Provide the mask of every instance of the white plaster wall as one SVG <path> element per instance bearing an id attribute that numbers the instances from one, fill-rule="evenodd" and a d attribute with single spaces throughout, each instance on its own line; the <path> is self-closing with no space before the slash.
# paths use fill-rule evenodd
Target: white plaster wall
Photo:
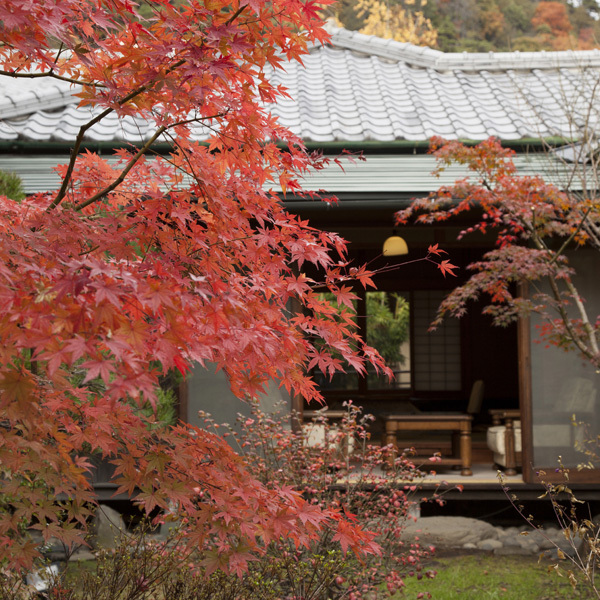
<path id="1" fill-rule="evenodd" d="M 218 373 L 213 365 L 207 365 L 207 369 L 198 364 L 193 370 L 188 382 L 188 408 L 187 421 L 193 425 L 201 425 L 198 416 L 198 411 L 204 411 L 211 414 L 213 419 L 218 423 L 227 423 L 235 425 L 238 413 L 249 415 L 249 406 L 243 401 L 235 396 L 231 391 L 226 375 L 221 369 Z M 286 407 L 288 412 L 292 409 L 290 395 L 273 383 L 268 388 L 267 393 L 260 398 L 261 409 L 271 412 L 282 403 Z"/>

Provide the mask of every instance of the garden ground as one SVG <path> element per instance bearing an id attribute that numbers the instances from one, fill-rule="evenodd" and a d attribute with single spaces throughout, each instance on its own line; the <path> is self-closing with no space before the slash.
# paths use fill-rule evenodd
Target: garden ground
<path id="1" fill-rule="evenodd" d="M 414 598 L 419 592 L 428 591 L 432 594 L 432 600 L 486 600 L 490 599 L 513 600 L 589 600 L 597 597 L 587 586 L 578 583 L 575 588 L 570 585 L 567 573 L 568 567 L 564 560 L 559 563 L 560 569 L 565 571 L 560 577 L 553 568 L 554 562 L 532 556 L 498 556 L 488 552 L 453 549 L 440 549 L 433 558 L 425 563 L 423 569 L 435 569 L 438 573 L 434 579 L 420 581 L 415 578 L 407 578 L 405 595 L 397 598 Z"/>

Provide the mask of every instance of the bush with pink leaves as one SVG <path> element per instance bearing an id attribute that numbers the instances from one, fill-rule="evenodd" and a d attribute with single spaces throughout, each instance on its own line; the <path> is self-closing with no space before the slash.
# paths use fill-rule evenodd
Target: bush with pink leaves
<path id="1" fill-rule="evenodd" d="M 217 425 L 206 415 L 202 415 L 207 426 L 216 428 L 245 458 L 253 475 L 265 484 L 285 485 L 300 491 L 315 507 L 340 509 L 351 520 L 374 534 L 379 550 L 377 554 L 358 559 L 346 551 L 343 533 L 326 531 L 307 549 L 298 549 L 274 543 L 264 560 L 287 563 L 292 556 L 296 563 L 293 568 L 287 567 L 289 578 L 286 598 L 324 600 L 347 598 L 353 600 L 388 598 L 402 591 L 406 577 L 425 579 L 435 576 L 435 572 L 423 568 L 421 561 L 435 550 L 431 547 L 422 547 L 417 540 L 411 540 L 402 535 L 404 524 L 423 499 L 417 496 L 420 485 L 426 473 L 416 466 L 409 452 L 395 457 L 393 447 L 371 444 L 369 426 L 374 417 L 362 413 L 352 402 L 348 402 L 342 419 L 329 420 L 325 410 L 310 422 L 300 425 L 299 417 L 284 410 L 274 413 L 263 412 L 256 404 L 252 404 L 251 416 L 239 416 L 237 426 Z M 443 502 L 441 494 L 435 493 L 432 501 Z M 430 597 L 424 590 L 422 598 Z"/>

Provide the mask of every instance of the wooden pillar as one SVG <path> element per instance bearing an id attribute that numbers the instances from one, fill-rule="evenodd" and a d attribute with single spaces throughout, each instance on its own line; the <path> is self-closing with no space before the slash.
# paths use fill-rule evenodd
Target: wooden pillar
<path id="1" fill-rule="evenodd" d="M 520 317 L 517 325 L 518 339 L 519 398 L 519 404 L 521 415 L 522 449 L 522 465 L 523 479 L 527 484 L 536 482 L 534 474 L 533 456 L 532 422 L 532 388 L 531 365 L 530 330 L 530 317 Z M 519 297 L 528 298 L 528 285 L 524 283 L 518 286 Z"/>

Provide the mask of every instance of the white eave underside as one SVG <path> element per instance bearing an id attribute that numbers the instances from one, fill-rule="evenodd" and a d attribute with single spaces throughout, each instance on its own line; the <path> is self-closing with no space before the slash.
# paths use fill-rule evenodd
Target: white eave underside
<path id="1" fill-rule="evenodd" d="M 444 185 L 451 185 L 458 179 L 469 175 L 464 169 L 456 166 L 448 169 L 439 177 L 435 177 L 431 174 L 437 164 L 431 155 L 374 155 L 367 157 L 366 161 L 351 162 L 346 159 L 342 159 L 344 166 L 343 170 L 334 163 L 304 179 L 302 182 L 304 189 L 313 191 L 324 190 L 332 194 L 361 193 L 367 200 L 369 195 L 380 193 L 423 195 Z M 30 156 L 5 154 L 0 156 L 0 170 L 14 172 L 22 179 L 27 194 L 56 190 L 59 185 L 59 178 L 54 171 L 55 166 L 68 162 L 67 156 Z M 525 175 L 542 175 L 546 181 L 561 184 L 561 164 L 545 155 L 517 155 L 515 161 L 519 173 Z M 272 185 L 274 191 L 281 191 L 277 185 Z"/>

